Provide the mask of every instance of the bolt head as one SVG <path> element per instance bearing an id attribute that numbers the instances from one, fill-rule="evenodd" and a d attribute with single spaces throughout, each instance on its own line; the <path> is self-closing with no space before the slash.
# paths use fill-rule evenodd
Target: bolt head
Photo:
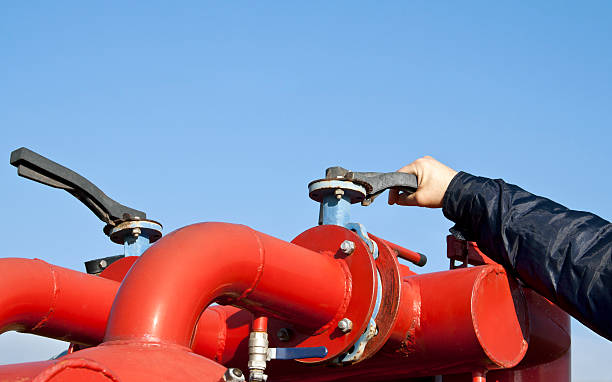
<path id="1" fill-rule="evenodd" d="M 351 331 L 353 325 L 351 320 L 347 318 L 344 318 L 338 322 L 338 327 L 343 333 L 347 333 Z"/>
<path id="2" fill-rule="evenodd" d="M 232 370 L 232 374 L 237 377 L 239 378 L 243 376 L 243 373 L 241 372 L 242 371 L 236 368 L 233 368 Z"/>
<path id="3" fill-rule="evenodd" d="M 344 190 L 343 190 L 339 188 L 334 191 L 334 193 L 337 199 L 340 200 L 344 194 Z"/>
<path id="4" fill-rule="evenodd" d="M 349 240 L 346 240 L 341 243 L 340 248 L 343 253 L 347 255 L 349 255 L 353 253 L 355 249 L 355 244 L 354 242 Z"/>
<path id="5" fill-rule="evenodd" d="M 291 330 L 287 328 L 280 328 L 277 333 L 277 337 L 280 341 L 285 342 L 289 341 L 291 339 L 292 335 Z"/>

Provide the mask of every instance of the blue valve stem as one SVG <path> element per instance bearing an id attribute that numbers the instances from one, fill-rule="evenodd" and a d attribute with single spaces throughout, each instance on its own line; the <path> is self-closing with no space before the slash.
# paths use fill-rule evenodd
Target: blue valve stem
<path id="1" fill-rule="evenodd" d="M 350 217 L 350 208 L 351 204 L 348 196 L 343 195 L 339 200 L 335 194 L 331 194 L 324 197 L 321 206 L 321 224 L 326 225 L 336 225 L 344 227 L 349 223 Z"/>

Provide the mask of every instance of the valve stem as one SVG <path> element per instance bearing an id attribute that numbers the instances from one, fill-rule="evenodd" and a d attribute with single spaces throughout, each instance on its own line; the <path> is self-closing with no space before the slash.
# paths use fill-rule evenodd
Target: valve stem
<path id="1" fill-rule="evenodd" d="M 249 376 L 249 382 L 265 382 L 267 378 L 265 371 L 268 358 L 268 348 L 267 317 L 261 316 L 254 319 L 253 324 L 253 329 L 250 334 L 249 339 L 249 358 L 248 362 Z"/>

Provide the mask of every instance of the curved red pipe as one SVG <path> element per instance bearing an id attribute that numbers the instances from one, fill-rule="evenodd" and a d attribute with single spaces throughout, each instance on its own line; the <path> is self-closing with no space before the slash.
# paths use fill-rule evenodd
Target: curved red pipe
<path id="1" fill-rule="evenodd" d="M 141 256 L 123 281 L 112 308 L 104 342 L 128 340 L 163 342 L 190 347 L 197 321 L 206 307 L 216 300 L 247 308 L 254 312 L 290 321 L 300 326 L 314 330 L 342 317 L 342 309 L 350 295 L 350 287 L 343 269 L 331 254 L 321 254 L 255 231 L 245 226 L 223 223 L 199 223 L 174 231 L 157 242 Z"/>
<path id="2" fill-rule="evenodd" d="M 38 259 L 2 258 L 0 262 L 0 291 L 0 333 L 12 330 L 30 333 L 57 339 L 85 344 L 98 343 L 105 328 L 110 309 L 119 284 L 113 281 L 72 270 L 52 265 Z"/>

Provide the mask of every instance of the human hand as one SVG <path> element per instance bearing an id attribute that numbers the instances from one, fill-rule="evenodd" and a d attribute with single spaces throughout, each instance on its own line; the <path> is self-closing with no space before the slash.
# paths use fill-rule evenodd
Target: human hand
<path id="1" fill-rule="evenodd" d="M 458 172 L 439 162 L 430 156 L 425 156 L 414 161 L 397 171 L 416 175 L 418 182 L 418 188 L 416 192 L 411 194 L 402 193 L 398 190 L 391 189 L 389 193 L 388 202 L 391 205 L 396 204 L 406 206 L 417 206 L 433 208 L 441 208 L 444 196 L 450 182 Z"/>

